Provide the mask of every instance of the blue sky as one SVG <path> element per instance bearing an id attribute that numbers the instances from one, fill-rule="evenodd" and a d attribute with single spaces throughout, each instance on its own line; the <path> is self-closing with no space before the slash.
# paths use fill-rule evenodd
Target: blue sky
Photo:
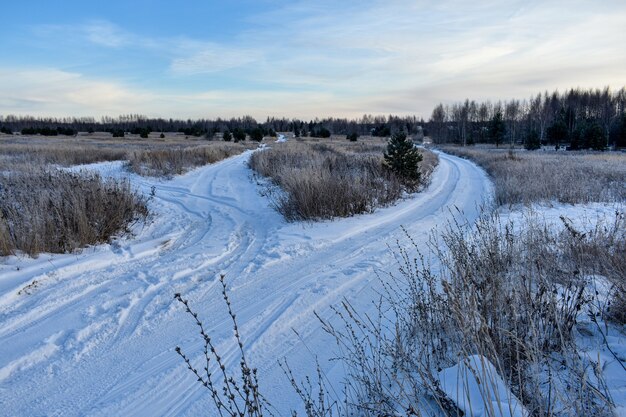
<path id="1" fill-rule="evenodd" d="M 399 0 L 297 1 L 273 0 L 239 1 L 184 0 L 180 1 L 54 1 L 21 0 L 4 3 L 0 31 L 0 115 L 25 114 L 44 116 L 96 116 L 134 113 L 165 117 L 228 117 L 249 114 L 260 119 L 270 116 L 313 118 L 328 116 L 357 117 L 363 114 L 414 114 L 427 118 L 436 103 L 461 100 L 465 98 L 486 99 L 525 98 L 538 91 L 576 87 L 621 87 L 626 84 L 626 1 L 552 1 L 441 0 L 436 2 Z"/>

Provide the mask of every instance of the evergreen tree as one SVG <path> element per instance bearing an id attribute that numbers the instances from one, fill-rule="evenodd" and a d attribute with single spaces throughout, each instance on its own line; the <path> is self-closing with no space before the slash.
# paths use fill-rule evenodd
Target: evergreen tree
<path id="1" fill-rule="evenodd" d="M 590 148 L 594 150 L 604 150 L 606 145 L 604 133 L 602 128 L 597 122 L 594 121 L 586 123 L 583 135 L 583 148 Z"/>
<path id="2" fill-rule="evenodd" d="M 255 141 L 260 142 L 263 140 L 264 135 L 262 129 L 258 127 L 255 128 L 250 131 L 250 135 L 251 139 Z"/>
<path id="3" fill-rule="evenodd" d="M 420 174 L 418 170 L 418 165 L 422 160 L 422 156 L 411 141 L 404 132 L 398 132 L 392 136 L 387 145 L 387 151 L 384 155 L 384 163 L 389 169 L 401 178 L 410 182 L 418 183 L 420 179 Z"/>
<path id="4" fill-rule="evenodd" d="M 540 149 L 541 145 L 539 136 L 536 130 L 531 130 L 528 134 L 525 141 L 525 148 L 528 150 L 535 150 Z"/>
<path id="5" fill-rule="evenodd" d="M 570 139 L 570 145 L 569 150 L 578 150 L 584 148 L 584 136 L 586 127 L 586 123 L 583 122 L 578 124 L 572 135 Z"/>
<path id="6" fill-rule="evenodd" d="M 389 126 L 385 125 L 380 125 L 375 127 L 372 131 L 372 136 L 383 137 L 390 136 L 391 132 Z"/>
<path id="7" fill-rule="evenodd" d="M 615 136 L 615 140 L 614 142 L 617 147 L 626 147 L 626 112 L 624 112 L 621 117 L 621 118 L 617 132 Z"/>
<path id="8" fill-rule="evenodd" d="M 506 126 L 503 117 L 502 112 L 498 111 L 489 122 L 488 131 L 488 135 L 491 141 L 495 143 L 497 147 L 502 143 L 505 137 L 506 133 Z"/>
<path id="9" fill-rule="evenodd" d="M 237 127 L 237 128 L 234 129 L 232 133 L 233 134 L 234 142 L 244 141 L 246 138 L 246 132 L 242 129 Z"/>
<path id="10" fill-rule="evenodd" d="M 570 138 L 568 126 L 566 122 L 566 116 L 565 111 L 561 110 L 557 118 L 552 125 L 548 127 L 547 132 L 547 137 L 551 144 L 558 145 L 563 142 L 567 142 Z"/>

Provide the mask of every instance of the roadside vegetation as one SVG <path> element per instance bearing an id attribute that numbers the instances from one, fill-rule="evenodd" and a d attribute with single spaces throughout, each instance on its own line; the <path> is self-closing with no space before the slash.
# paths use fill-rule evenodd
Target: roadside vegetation
<path id="1" fill-rule="evenodd" d="M 137 150 L 129 152 L 126 157 L 128 160 L 128 166 L 131 171 L 141 175 L 156 176 L 169 176 L 182 174 L 188 170 L 196 167 L 214 163 L 227 158 L 241 153 L 250 147 L 240 143 L 230 143 L 218 142 L 210 145 L 206 145 L 190 147 L 181 147 L 153 150 Z"/>
<path id="2" fill-rule="evenodd" d="M 502 205 L 544 203 L 556 202 L 572 204 L 598 202 L 626 202 L 626 153 L 542 151 L 532 152 L 521 150 L 506 150 L 483 146 L 464 147 L 452 146 L 442 146 L 441 149 L 451 154 L 467 158 L 475 162 L 486 170 L 495 185 L 495 199 L 497 204 Z"/>
<path id="3" fill-rule="evenodd" d="M 371 212 L 376 208 L 386 206 L 401 198 L 404 192 L 415 192 L 419 187 L 428 183 L 430 175 L 438 161 L 436 155 L 426 150 L 415 151 L 414 164 L 410 177 L 404 172 L 396 171 L 386 163 L 384 156 L 388 143 L 380 139 L 363 140 L 359 142 L 347 140 L 325 140 L 293 140 L 283 143 L 272 144 L 271 148 L 252 154 L 250 161 L 251 168 L 263 177 L 269 178 L 276 187 L 270 189 L 269 193 L 277 210 L 290 221 L 328 219 L 336 217 L 347 217 L 357 214 Z M 419 161 L 417 155 L 423 155 L 423 161 Z"/>
<path id="4" fill-rule="evenodd" d="M 64 167 L 106 161 L 128 161 L 129 171 L 142 175 L 157 176 L 168 176 L 181 174 L 192 168 L 221 160 L 257 146 L 249 142 L 231 143 L 220 141 L 209 141 L 202 139 L 190 139 L 180 135 L 170 134 L 163 138 L 157 136 L 146 139 L 136 138 L 114 138 L 107 134 L 96 134 L 88 136 L 68 137 L 8 136 L 0 137 L 0 160 L 13 165 L 40 166 L 51 164 Z"/>
<path id="5" fill-rule="evenodd" d="M 148 212 L 146 200 L 132 189 L 128 180 L 106 180 L 94 174 L 74 173 L 48 168 L 33 168 L 18 171 L 14 170 L 0 173 L 0 255 L 8 255 L 20 251 L 32 256 L 41 252 L 64 253 L 89 245 L 106 242 L 114 235 L 127 231 L 133 222 L 146 216 Z"/>
<path id="6" fill-rule="evenodd" d="M 529 217 L 516 224 L 488 214 L 474 225 L 453 225 L 429 248 L 398 248 L 401 273 L 387 277 L 387 295 L 378 319 L 363 317 L 347 303 L 336 310 L 344 326 L 323 322 L 327 331 L 335 337 L 341 349 L 343 363 L 348 367 L 347 384 L 352 408 L 366 415 L 392 415 L 410 410 L 420 416 L 419 410 L 432 410 L 444 415 L 470 415 L 480 409 L 485 416 L 516 415 L 550 416 L 613 415 L 615 405 L 605 382 L 605 376 L 613 378 L 626 373 L 621 357 L 612 352 L 607 340 L 619 333 L 624 321 L 620 308 L 624 304 L 626 263 L 623 256 L 626 245 L 626 223 L 623 212 L 598 224 L 575 226 L 564 217 L 560 227 Z M 611 367 L 598 359 L 597 349 L 604 349 L 611 357 Z M 435 255 L 439 268 L 431 268 L 426 260 L 429 253 Z"/>
<path id="7" fill-rule="evenodd" d="M 564 216 L 560 225 L 549 225 L 530 215 L 517 223 L 501 219 L 495 214 L 485 214 L 475 225 L 452 224 L 427 247 L 397 247 L 399 273 L 380 276 L 386 287 L 376 316 L 363 315 L 346 301 L 335 309 L 337 320 L 329 321 L 318 317 L 323 327 L 337 341 L 339 360 L 346 371 L 343 391 L 329 385 L 318 365 L 318 375 L 299 381 L 285 361 L 281 365 L 307 416 L 379 416 L 383 415 L 446 416 L 478 415 L 489 416 L 612 416 L 616 408 L 606 379 L 617 380 L 626 373 L 620 354 L 615 352 L 615 337 L 625 323 L 623 314 L 626 270 L 626 219 L 622 211 L 595 224 L 576 225 Z M 210 369 L 220 366 L 220 352 L 216 351 L 198 315 L 180 295 L 175 295 L 199 327 L 205 346 L 204 371 L 177 348 L 184 361 L 224 415 L 239 416 L 242 409 L 252 416 L 272 415 L 272 407 L 263 396 L 257 381 L 257 371 L 246 358 L 234 314 L 231 310 L 222 276 L 223 293 L 240 349 L 241 369 L 238 375 L 227 375 L 222 366 L 215 376 Z"/>
<path id="8" fill-rule="evenodd" d="M 0 142 L 0 257 L 20 252 L 33 256 L 41 252 L 66 253 L 91 245 L 105 242 L 114 236 L 128 231 L 133 223 L 146 217 L 148 210 L 146 198 L 133 190 L 128 179 L 104 179 L 96 174 L 69 172 L 64 167 L 106 161 L 125 160 L 130 171 L 143 175 L 170 176 L 182 173 L 192 168 L 217 161 L 242 152 L 252 146 L 247 144 L 191 140 L 178 136 L 164 140 L 159 137 L 140 141 L 112 138 L 109 134 L 86 137 L 2 136 Z"/>

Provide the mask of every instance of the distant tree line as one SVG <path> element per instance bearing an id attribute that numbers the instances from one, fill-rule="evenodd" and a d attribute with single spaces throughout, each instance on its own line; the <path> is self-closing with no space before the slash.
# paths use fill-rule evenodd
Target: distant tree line
<path id="1" fill-rule="evenodd" d="M 511 144 L 523 144 L 529 149 L 536 149 L 543 145 L 565 145 L 572 149 L 603 149 L 609 146 L 626 147 L 626 87 L 612 92 L 608 87 L 602 89 L 571 89 L 563 93 L 557 91 L 540 93 L 528 100 L 513 100 L 501 102 L 478 102 L 467 99 L 463 102 L 450 105 L 440 104 L 434 108 L 427 126 L 430 135 L 435 143 L 457 143 L 465 145 L 476 143 Z"/>
<path id="2" fill-rule="evenodd" d="M 223 140 L 243 141 L 248 137 L 253 140 L 260 140 L 265 136 L 277 136 L 276 132 L 292 132 L 296 137 L 305 136 L 327 138 L 333 134 L 348 135 L 355 141 L 359 136 L 368 135 L 388 137 L 397 132 L 402 132 L 410 135 L 420 132 L 425 121 L 414 116 L 379 116 L 365 115 L 358 119 L 336 118 L 315 119 L 307 121 L 298 119 L 278 118 L 268 118 L 261 123 L 250 116 L 227 119 L 209 119 L 189 120 L 150 118 L 140 115 L 126 115 L 115 118 L 105 116 L 99 120 L 92 118 L 41 118 L 9 115 L 0 117 L 0 130 L 4 133 L 19 132 L 23 134 L 39 134 L 48 136 L 57 134 L 74 135 L 78 132 L 92 133 L 98 131 L 110 132 L 115 137 L 123 137 L 125 132 L 146 137 L 152 132 L 179 132 L 187 136 L 205 137 L 211 139 L 221 133 Z"/>

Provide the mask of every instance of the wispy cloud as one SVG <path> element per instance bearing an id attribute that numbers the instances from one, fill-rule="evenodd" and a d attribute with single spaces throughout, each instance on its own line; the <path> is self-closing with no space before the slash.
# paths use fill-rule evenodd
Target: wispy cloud
<path id="1" fill-rule="evenodd" d="M 626 42 L 626 2 L 615 0 L 592 4 L 582 0 L 540 0 L 480 1 L 444 0 L 437 2 L 398 0 L 337 1 L 291 1 L 264 13 L 249 16 L 247 22 L 233 35 L 216 39 L 181 36 L 148 36 L 103 20 L 72 26 L 48 26 L 45 38 L 51 40 L 50 31 L 68 31 L 63 36 L 87 43 L 100 53 L 120 53 L 129 50 L 128 61 L 143 63 L 148 55 L 155 61 L 133 73 L 134 78 L 151 79 L 156 87 L 140 89 L 131 84 L 91 75 L 88 67 L 82 69 L 77 85 L 92 93 L 100 81 L 104 98 L 98 114 L 128 112 L 127 108 L 146 106 L 139 112 L 171 115 L 174 110 L 161 103 L 176 103 L 176 111 L 186 111 L 188 115 L 215 111 L 215 115 L 251 113 L 258 117 L 268 114 L 302 115 L 310 117 L 318 115 L 358 115 L 364 113 L 416 113 L 427 117 L 435 103 L 472 97 L 483 99 L 522 97 L 547 89 L 583 86 L 623 86 L 626 61 L 623 46 Z M 69 99 L 80 104 L 80 92 L 68 82 L 66 88 L 79 96 L 65 95 Z M 230 83 L 221 84 L 226 76 Z M 27 90 L 33 91 L 34 82 Z"/>
<path id="2" fill-rule="evenodd" d="M 117 114 L 123 113 L 124 108 L 138 112 L 156 96 L 152 93 L 136 90 L 115 82 L 88 78 L 80 74 L 53 69 L 22 70 L 11 68 L 0 68 L 0 109 L 6 114 L 13 110 L 14 112 L 41 115 L 49 114 L 58 116 L 65 115 L 94 115 Z"/>
<path id="3" fill-rule="evenodd" d="M 177 51 L 178 56 L 172 59 L 169 67 L 172 73 L 176 75 L 191 75 L 207 73 L 212 73 L 234 68 L 242 67 L 246 65 L 262 59 L 262 54 L 258 51 L 253 49 L 222 45 L 210 42 L 202 42 L 178 39 L 166 42 L 172 44 L 173 49 Z"/>
<path id="4" fill-rule="evenodd" d="M 95 21 L 79 27 L 89 41 L 95 44 L 110 47 L 121 47 L 129 44 L 132 42 L 133 38 L 131 34 L 122 30 L 118 26 L 106 21 Z"/>
<path id="5" fill-rule="evenodd" d="M 70 38 L 77 42 L 83 41 L 104 48 L 142 50 L 161 57 L 171 74 L 185 76 L 206 73 L 213 73 L 242 66 L 263 58 L 260 50 L 229 44 L 222 44 L 215 42 L 188 38 L 183 36 L 163 37 L 149 37 L 122 28 L 110 22 L 101 20 L 95 20 L 79 25 L 44 25 L 36 28 L 36 32 L 42 36 L 47 43 L 51 38 L 64 39 Z"/>

